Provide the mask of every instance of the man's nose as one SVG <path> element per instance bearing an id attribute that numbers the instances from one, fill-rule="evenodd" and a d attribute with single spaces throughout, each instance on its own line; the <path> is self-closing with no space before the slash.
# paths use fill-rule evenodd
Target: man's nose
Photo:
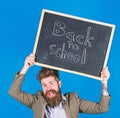
<path id="1" fill-rule="evenodd" d="M 51 88 L 49 84 L 47 87 L 47 91 L 51 90 Z"/>

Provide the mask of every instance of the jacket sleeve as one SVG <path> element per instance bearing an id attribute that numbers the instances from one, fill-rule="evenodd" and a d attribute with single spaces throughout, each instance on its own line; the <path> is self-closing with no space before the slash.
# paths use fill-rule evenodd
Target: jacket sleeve
<path id="1" fill-rule="evenodd" d="M 9 90 L 9 94 L 23 104 L 29 107 L 32 107 L 32 105 L 37 98 L 37 95 L 34 95 L 21 91 L 22 81 L 23 83 L 24 77 L 26 75 L 22 74 L 16 74 L 13 82 Z"/>
<path id="2" fill-rule="evenodd" d="M 78 99 L 79 107 L 79 111 L 85 113 L 89 113 L 93 114 L 107 112 L 109 108 L 110 102 L 110 98 L 112 97 L 108 96 L 104 96 L 102 93 L 101 96 L 101 97 L 99 102 L 93 102 L 86 100 L 82 100 L 84 99 L 76 98 Z M 76 97 L 78 97 L 77 94 Z"/>

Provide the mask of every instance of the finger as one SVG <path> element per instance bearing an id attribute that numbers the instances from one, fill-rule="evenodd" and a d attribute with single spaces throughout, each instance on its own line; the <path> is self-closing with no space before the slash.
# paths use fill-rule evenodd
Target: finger
<path id="1" fill-rule="evenodd" d="M 32 65 L 34 64 L 34 59 L 29 56 L 30 57 L 27 57 L 25 62 L 27 63 L 25 64 Z"/>
<path id="2" fill-rule="evenodd" d="M 29 65 L 34 64 L 34 59 L 33 58 L 29 58 L 28 63 L 29 63 L 31 64 Z"/>
<path id="3" fill-rule="evenodd" d="M 31 52 L 30 57 L 31 57 L 35 59 L 35 55 L 32 53 Z"/>

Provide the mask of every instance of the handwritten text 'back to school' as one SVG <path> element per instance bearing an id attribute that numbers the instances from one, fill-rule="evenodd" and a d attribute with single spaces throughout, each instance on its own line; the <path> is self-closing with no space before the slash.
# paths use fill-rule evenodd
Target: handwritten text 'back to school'
<path id="1" fill-rule="evenodd" d="M 77 64 L 77 63 L 82 64 L 86 64 L 86 59 L 88 58 L 87 49 L 86 47 L 91 48 L 92 48 L 92 42 L 94 39 L 94 37 L 89 35 L 92 35 L 90 34 L 92 29 L 92 27 L 91 26 L 87 27 L 85 35 L 79 34 L 76 35 L 75 32 L 69 31 L 70 32 L 66 32 L 67 26 L 65 23 L 58 21 L 56 21 L 53 26 L 52 36 L 59 37 L 63 37 L 67 40 L 67 44 L 66 42 L 63 42 L 61 46 L 61 44 L 57 45 L 59 44 L 51 44 L 49 47 L 49 54 L 53 56 L 55 56 L 55 58 L 62 60 L 67 60 Z M 81 50 L 81 46 L 85 48 L 82 48 L 82 52 Z"/>

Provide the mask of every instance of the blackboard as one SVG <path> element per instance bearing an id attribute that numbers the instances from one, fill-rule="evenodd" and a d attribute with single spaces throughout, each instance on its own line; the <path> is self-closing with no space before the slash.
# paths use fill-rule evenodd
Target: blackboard
<path id="1" fill-rule="evenodd" d="M 84 18 L 74 16 L 57 12 L 44 9 L 43 10 L 41 16 L 37 34 L 36 39 L 34 46 L 33 52 L 36 56 L 36 62 L 35 64 L 42 66 L 73 73 L 78 74 L 92 78 L 100 80 L 100 73 L 103 66 L 106 66 L 111 45 L 115 27 L 115 25 L 101 22 Z"/>

